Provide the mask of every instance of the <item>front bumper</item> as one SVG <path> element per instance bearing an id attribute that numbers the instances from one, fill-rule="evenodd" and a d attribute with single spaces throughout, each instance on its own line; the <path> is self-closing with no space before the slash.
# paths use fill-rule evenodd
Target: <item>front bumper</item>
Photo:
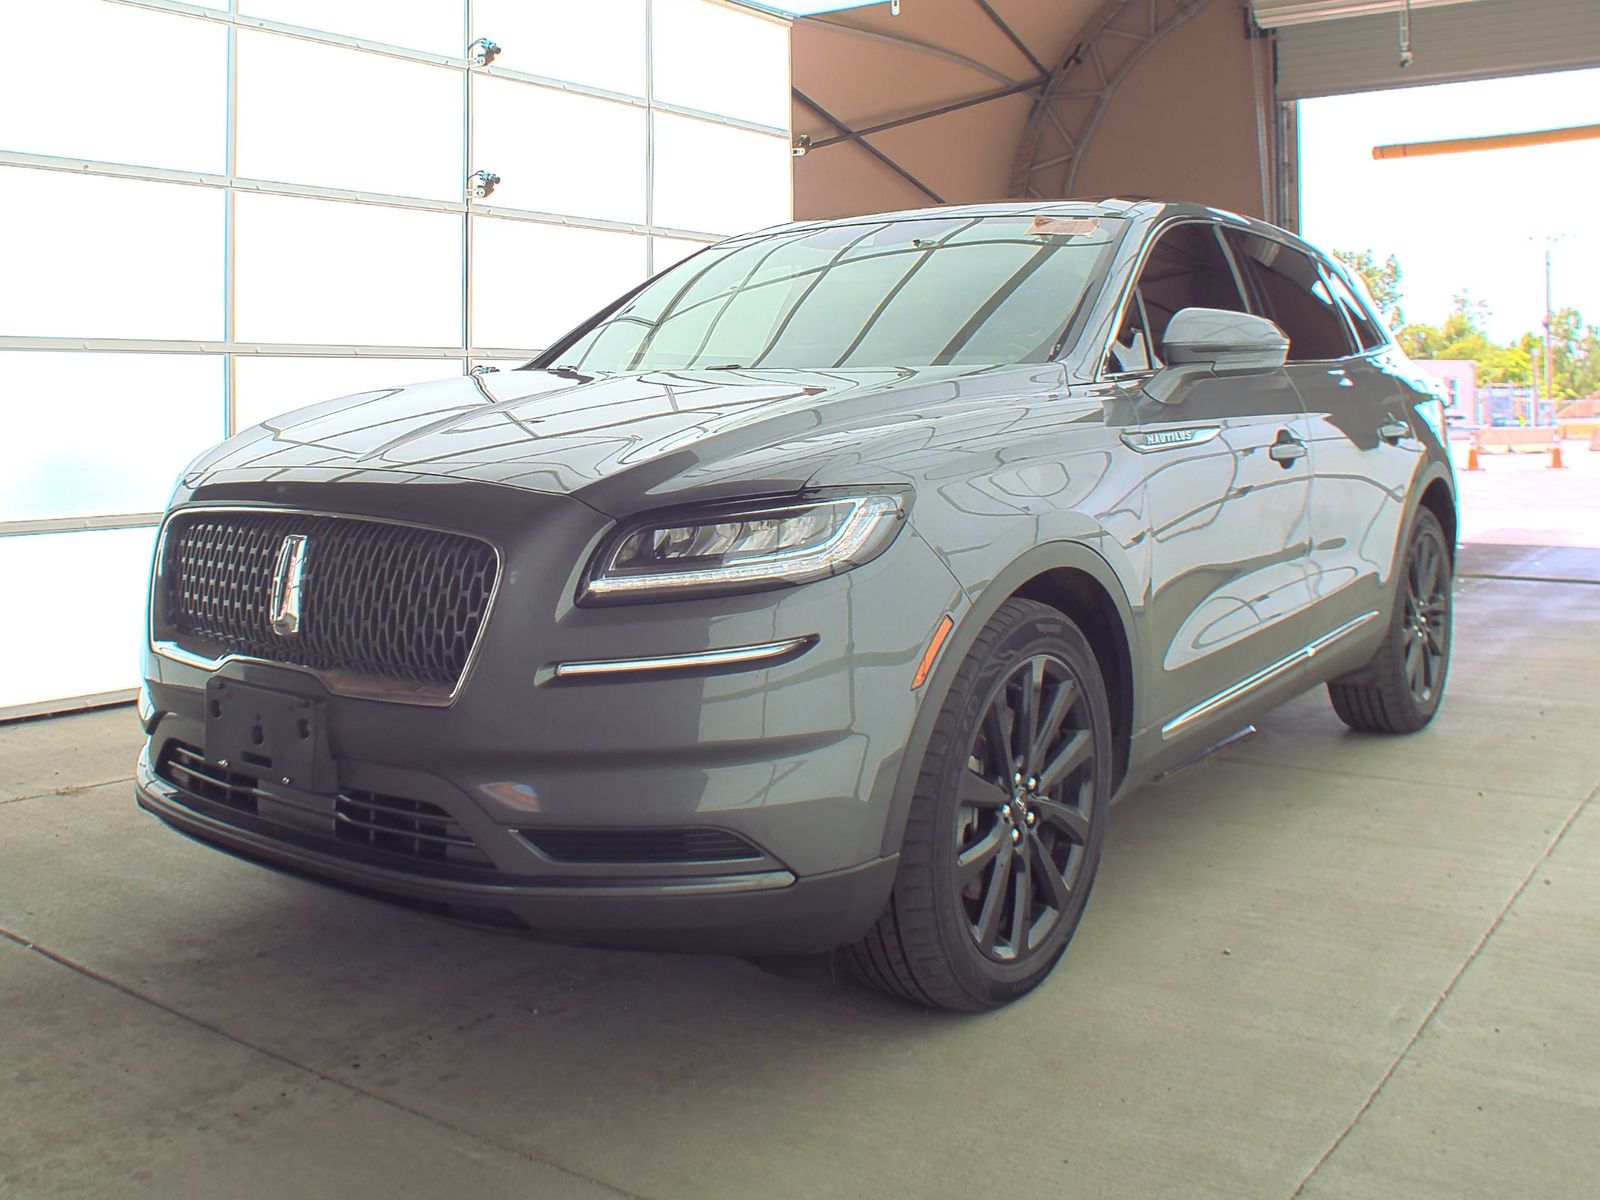
<path id="1" fill-rule="evenodd" d="M 138 803 L 180 833 L 252 862 L 308 879 L 477 924 L 524 929 L 553 940 L 637 949 L 757 954 L 807 954 L 849 942 L 862 935 L 881 910 L 894 878 L 896 855 L 841 870 L 799 880 L 786 870 L 685 878 L 620 878 L 609 881 L 488 881 L 440 878 L 355 860 L 318 849 L 312 839 L 221 816 L 155 775 L 145 754 L 135 776 Z"/>
<path id="2" fill-rule="evenodd" d="M 488 489 L 503 527 L 488 531 L 505 550 L 504 584 L 461 693 L 446 707 L 337 694 L 311 671 L 245 660 L 208 668 L 147 650 L 145 675 L 154 715 L 136 786 L 141 805 L 187 835 L 265 865 L 399 901 L 530 929 L 552 939 L 652 948 L 798 954 L 852 941 L 880 914 L 893 880 L 897 839 L 889 824 L 902 758 L 923 695 L 909 686 L 929 634 L 962 599 L 952 576 L 910 528 L 885 555 L 845 575 L 779 593 L 590 609 L 572 605 L 574 576 L 609 523 L 575 502 L 546 497 L 523 499 L 528 511 L 508 514 L 505 489 Z M 206 684 L 215 678 L 316 700 L 322 707 L 340 795 L 296 793 L 269 778 L 250 782 L 248 804 L 229 806 L 169 764 L 175 752 L 206 768 Z M 391 852 L 405 837 L 353 844 L 332 805 L 388 798 L 426 807 L 466 839 L 479 859 L 468 865 Z M 693 856 L 566 856 L 548 853 L 540 837 L 553 831 L 591 837 L 620 830 L 730 833 L 753 848 L 736 862 Z M 604 678 L 559 679 L 552 664 L 691 653 L 794 640 L 805 649 L 764 662 Z M 332 497 L 306 495 L 298 505 L 351 511 Z M 395 515 L 389 502 L 355 515 Z"/>

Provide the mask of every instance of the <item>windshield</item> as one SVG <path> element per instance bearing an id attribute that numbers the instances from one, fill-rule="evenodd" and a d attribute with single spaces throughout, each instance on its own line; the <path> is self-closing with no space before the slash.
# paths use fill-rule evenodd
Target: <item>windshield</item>
<path id="1" fill-rule="evenodd" d="M 604 373 L 723 368 L 825 368 L 1008 364 L 1043 360 L 1050 355 L 1097 280 L 1108 247 L 1122 231 L 1118 218 L 1022 215 L 901 219 L 789 231 L 719 244 L 666 271 L 591 330 L 540 358 L 538 365 Z"/>

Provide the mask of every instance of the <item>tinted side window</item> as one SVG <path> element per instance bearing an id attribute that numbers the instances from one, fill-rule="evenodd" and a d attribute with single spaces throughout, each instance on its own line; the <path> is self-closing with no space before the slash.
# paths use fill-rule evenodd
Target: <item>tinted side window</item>
<path id="1" fill-rule="evenodd" d="M 1121 327 L 1110 351 L 1107 369 L 1114 372 L 1137 371 L 1160 365 L 1159 348 L 1172 315 L 1187 307 L 1205 307 L 1240 312 L 1248 311 L 1214 226 L 1202 223 L 1184 223 L 1165 231 L 1148 255 L 1126 307 Z"/>
<path id="2" fill-rule="evenodd" d="M 1341 358 L 1352 354 L 1356 349 L 1334 298 L 1313 259 L 1287 245 L 1257 235 L 1229 230 L 1228 235 L 1245 270 L 1263 298 L 1268 313 L 1290 338 L 1289 361 L 1310 361 Z"/>
<path id="3" fill-rule="evenodd" d="M 1327 276 L 1333 295 L 1354 329 L 1362 350 L 1369 350 L 1384 344 L 1385 339 L 1370 312 L 1341 277 L 1330 271 Z"/>

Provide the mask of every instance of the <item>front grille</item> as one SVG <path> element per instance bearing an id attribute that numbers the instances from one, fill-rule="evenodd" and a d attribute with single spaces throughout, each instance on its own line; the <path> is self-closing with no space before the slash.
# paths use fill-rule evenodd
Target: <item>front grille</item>
<path id="1" fill-rule="evenodd" d="M 428 802 L 357 789 L 342 789 L 332 800 L 332 811 L 322 810 L 332 850 L 349 847 L 445 865 L 497 869 L 495 864 L 447 810 Z M 208 762 L 200 751 L 179 741 L 167 742 L 157 762 L 155 775 L 188 794 L 270 822 L 290 811 L 299 817 L 292 822 L 297 833 L 309 832 L 305 815 L 314 811 L 298 798 L 263 787 L 260 777 Z"/>
<path id="2" fill-rule="evenodd" d="M 547 856 L 558 861 L 577 863 L 681 863 L 762 859 L 762 853 L 738 835 L 720 829 L 688 827 L 655 829 L 520 829 L 521 835 Z"/>
<path id="3" fill-rule="evenodd" d="M 214 658 L 229 653 L 323 670 L 452 689 L 458 683 L 483 624 L 497 572 L 497 556 L 490 545 L 468 536 L 361 519 L 268 511 L 198 512 L 175 516 L 166 534 L 164 570 L 164 634 L 186 649 Z M 296 534 L 306 537 L 298 632 L 280 637 L 270 623 L 274 574 L 285 537 Z"/>

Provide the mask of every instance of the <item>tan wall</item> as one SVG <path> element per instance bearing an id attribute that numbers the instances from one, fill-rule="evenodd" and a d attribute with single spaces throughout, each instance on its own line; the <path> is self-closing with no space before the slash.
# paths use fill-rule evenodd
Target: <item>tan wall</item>
<path id="1" fill-rule="evenodd" d="M 1230 0 L 1211 0 L 1207 8 L 1155 46 L 1139 63 L 1117 91 L 1082 161 L 1074 190 L 1084 195 L 1125 193 L 1193 200 L 1256 216 L 1264 216 L 1251 70 L 1251 53 L 1264 54 L 1265 41 L 1244 39 L 1241 12 Z M 1263 73 L 1262 86 L 1270 102 L 1270 76 Z"/>
<path id="2" fill-rule="evenodd" d="M 1257 215 L 1263 211 L 1250 57 L 1266 44 L 1244 38 L 1241 12 L 1234 0 L 1210 0 L 1205 9 L 1162 40 L 1138 63 L 1117 90 L 1086 152 L 1073 190 L 1075 194 L 1145 194 L 1197 200 Z M 794 85 L 855 128 L 999 88 L 997 80 L 959 64 L 801 20 L 793 28 Z M 1007 198 L 1012 163 L 1033 99 L 1020 94 L 876 135 L 870 140 L 950 204 Z M 814 151 L 795 162 L 795 214 L 801 220 L 930 205 L 935 202 L 854 144 L 843 143 Z M 982 25 L 954 26 L 980 9 L 949 0 L 907 4 L 897 25 L 875 16 L 881 28 L 978 57 L 1020 80 L 1032 72 L 1023 59 L 1005 60 Z M 1048 64 L 1060 60 L 1097 4 L 1077 0 L 1014 0 L 1000 8 Z M 820 138 L 838 132 L 810 109 L 796 101 L 793 130 Z M 1060 21 L 1053 36 L 1044 26 Z"/>
<path id="3" fill-rule="evenodd" d="M 796 21 L 792 37 L 793 85 L 856 129 L 997 89 L 1004 85 L 993 77 L 950 60 L 842 32 L 828 23 Z M 1031 97 L 1018 95 L 871 136 L 871 143 L 906 168 L 948 204 L 996 199 L 1009 171 L 1017 137 L 1031 107 Z M 795 215 L 802 220 L 923 206 L 937 203 L 856 145 L 839 143 L 810 153 L 795 163 Z M 1020 57 L 1007 61 L 1002 36 L 990 27 L 987 44 L 976 48 L 965 44 L 982 26 L 971 15 L 982 11 L 965 1 L 938 0 L 906 6 L 902 17 L 889 20 L 867 9 L 853 20 L 937 46 L 959 46 L 1000 63 L 1012 78 L 1026 78 L 1032 69 Z M 821 139 L 839 131 L 798 100 L 793 107 L 793 130 Z"/>
<path id="4" fill-rule="evenodd" d="M 1014 96 L 932 120 L 871 136 L 872 143 L 927 185 L 945 203 L 969 203 L 1003 198 L 1019 133 L 1030 109 L 1030 97 Z M 795 162 L 795 214 L 798 220 L 930 206 L 938 203 L 856 146 L 840 144 L 809 154 Z M 817 126 L 815 118 L 803 125 L 796 110 L 796 130 Z"/>

